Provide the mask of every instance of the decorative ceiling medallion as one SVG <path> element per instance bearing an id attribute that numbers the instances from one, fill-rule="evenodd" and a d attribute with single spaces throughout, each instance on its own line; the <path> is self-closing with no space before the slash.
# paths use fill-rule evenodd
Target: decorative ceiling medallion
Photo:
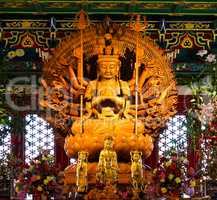
<path id="1" fill-rule="evenodd" d="M 32 23 L 31 22 L 26 20 L 27 21 L 22 21 L 21 23 L 23 28 L 27 28 L 31 27 Z"/>
<path id="2" fill-rule="evenodd" d="M 188 34 L 186 34 L 181 43 L 181 46 L 184 48 L 192 48 L 194 43 L 193 41 Z"/>
<path id="3" fill-rule="evenodd" d="M 29 48 L 34 47 L 34 41 L 27 33 L 27 35 L 23 37 L 21 42 L 21 46 L 25 48 Z"/>
<path id="4" fill-rule="evenodd" d="M 185 26 L 186 29 L 193 29 L 195 24 L 191 23 L 186 23 Z"/>

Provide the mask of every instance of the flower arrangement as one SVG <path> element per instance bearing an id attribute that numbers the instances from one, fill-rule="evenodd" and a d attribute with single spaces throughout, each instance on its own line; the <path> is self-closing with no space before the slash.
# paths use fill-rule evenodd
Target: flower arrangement
<path id="1" fill-rule="evenodd" d="M 196 182 L 194 178 L 194 170 L 191 168 L 188 169 L 188 163 L 187 159 L 183 156 L 178 154 L 175 150 L 171 150 L 168 154 L 169 155 L 161 157 L 157 167 L 153 171 L 153 177 L 154 181 L 157 186 L 157 191 L 158 196 L 177 197 L 178 197 L 183 193 L 185 192 L 192 196 L 194 193 L 194 187 L 196 186 Z"/>
<path id="2" fill-rule="evenodd" d="M 204 130 L 205 128 L 205 134 L 208 138 L 209 139 L 217 139 L 217 97 L 212 99 L 211 100 L 208 104 L 203 104 L 201 107 L 201 109 L 199 117 L 202 123 L 203 127 Z"/>
<path id="3" fill-rule="evenodd" d="M 11 188 L 11 185 L 12 181 L 15 177 L 17 173 L 19 173 L 21 168 L 23 165 L 23 164 L 22 160 L 18 158 L 14 155 L 10 153 L 3 155 L 2 159 L 1 157 L 0 160 L 0 192 L 8 193 L 8 195 Z"/>
<path id="4" fill-rule="evenodd" d="M 37 196 L 41 195 L 52 196 L 61 191 L 57 190 L 59 189 L 57 177 L 59 172 L 59 170 L 55 168 L 54 163 L 53 157 L 49 155 L 48 151 L 42 151 L 36 158 L 31 161 L 29 165 L 25 165 L 16 182 L 15 189 L 15 190 L 18 194 L 21 193 L 28 193 L 33 194 Z"/>

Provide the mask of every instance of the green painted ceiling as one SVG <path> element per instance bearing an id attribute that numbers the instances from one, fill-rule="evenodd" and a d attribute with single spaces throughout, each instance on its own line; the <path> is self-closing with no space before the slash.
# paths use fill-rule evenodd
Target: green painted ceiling
<path id="1" fill-rule="evenodd" d="M 92 22 L 104 20 L 105 15 L 109 15 L 113 21 L 128 23 L 130 19 L 130 14 L 141 14 L 147 17 L 149 23 L 147 33 L 160 43 L 162 48 L 169 48 L 167 44 L 173 48 L 180 48 L 180 42 L 185 33 L 190 35 L 195 38 L 195 43 L 201 43 L 200 48 L 206 48 L 217 51 L 217 0 L 159 0 L 157 1 L 151 0 L 81 0 L 83 1 L 71 0 L 65 1 L 61 0 L 0 0 L 0 77 L 5 76 L 1 79 L 7 80 L 14 76 L 23 75 L 41 74 L 41 65 L 34 49 L 25 49 L 27 57 L 32 58 L 29 60 L 25 57 L 23 61 L 20 57 L 18 60 L 9 61 L 4 59 L 9 51 L 14 51 L 15 42 L 18 46 L 19 35 L 29 33 L 42 40 L 42 42 L 50 41 L 50 19 L 54 17 L 56 21 L 57 34 L 56 41 L 60 41 L 64 34 L 74 31 L 74 28 L 71 26 L 76 14 L 82 9 L 86 11 Z M 182 60 L 177 58 L 177 62 L 174 66 L 178 82 L 184 84 L 185 80 L 189 80 L 202 72 L 200 71 L 206 69 L 203 64 L 199 64 L 192 60 L 192 53 L 187 52 L 188 58 L 185 57 L 186 49 L 181 49 L 179 55 Z M 48 47 L 44 42 L 40 47 Z M 183 66 L 188 66 L 186 67 L 182 69 Z"/>
<path id="2" fill-rule="evenodd" d="M 79 1 L 75 0 L 66 1 L 62 0 L 17 0 L 19 1 L 11 0 L 0 0 L 0 14 L 17 14 L 15 13 L 24 14 L 74 14 L 83 9 L 90 15 L 93 14 L 123 14 L 138 13 L 146 15 L 169 15 L 173 16 L 200 15 L 208 15 L 217 16 L 217 0 L 205 0 L 201 1 L 195 0 L 160 0 L 156 1 L 150 0 L 133 0 L 129 1 L 125 0 L 83 0 Z"/>

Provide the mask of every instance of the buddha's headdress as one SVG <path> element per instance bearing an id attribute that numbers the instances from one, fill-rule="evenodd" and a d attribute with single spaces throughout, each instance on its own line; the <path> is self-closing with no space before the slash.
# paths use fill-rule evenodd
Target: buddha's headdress
<path id="1" fill-rule="evenodd" d="M 120 64 L 119 55 L 118 44 L 114 41 L 112 41 L 112 35 L 108 33 L 106 34 L 105 34 L 104 38 L 99 38 L 97 46 L 98 54 L 98 63 L 105 62 L 114 62 L 118 64 Z"/>
<path id="2" fill-rule="evenodd" d="M 78 151 L 78 156 L 79 158 L 84 157 L 86 157 L 87 158 L 89 154 L 88 152 L 84 151 L 80 151 L 79 153 Z"/>
<path id="3" fill-rule="evenodd" d="M 132 156 L 136 154 L 142 156 L 142 152 L 137 150 L 132 151 L 130 153 L 131 157 L 134 157 Z"/>
<path id="4" fill-rule="evenodd" d="M 114 140 L 112 136 L 111 135 L 107 135 L 106 137 L 105 135 L 104 141 L 107 140 L 113 141 Z"/>

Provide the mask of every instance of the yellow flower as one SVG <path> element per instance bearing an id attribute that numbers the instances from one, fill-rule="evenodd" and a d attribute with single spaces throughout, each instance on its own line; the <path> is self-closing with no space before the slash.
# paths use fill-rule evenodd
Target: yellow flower
<path id="1" fill-rule="evenodd" d="M 170 160 L 166 162 L 165 165 L 167 167 L 171 165 L 172 163 L 172 161 Z"/>
<path id="2" fill-rule="evenodd" d="M 196 181 L 192 180 L 190 182 L 190 187 L 195 187 L 196 185 Z"/>
<path id="3" fill-rule="evenodd" d="M 43 160 L 45 161 L 49 159 L 45 156 L 43 156 L 42 159 Z"/>
<path id="4" fill-rule="evenodd" d="M 153 174 L 156 174 L 157 173 L 157 169 L 156 168 L 153 170 Z"/>
<path id="5" fill-rule="evenodd" d="M 177 184 L 181 183 L 181 180 L 178 176 L 177 178 L 176 176 L 175 181 Z"/>
<path id="6" fill-rule="evenodd" d="M 171 180 L 175 177 L 174 176 L 173 174 L 169 174 L 168 179 Z"/>
<path id="7" fill-rule="evenodd" d="M 53 180 L 54 177 L 52 176 L 47 176 L 47 178 L 49 181 Z"/>
<path id="8" fill-rule="evenodd" d="M 16 55 L 15 51 L 11 51 L 9 52 L 8 52 L 7 56 L 11 59 L 15 57 Z"/>
<path id="9" fill-rule="evenodd" d="M 23 49 L 17 49 L 15 52 L 18 57 L 20 57 L 24 56 L 25 53 Z"/>
<path id="10" fill-rule="evenodd" d="M 36 178 L 36 180 L 40 180 L 41 179 L 40 175 L 37 175 Z"/>
<path id="11" fill-rule="evenodd" d="M 43 181 L 46 186 L 49 182 L 49 181 L 50 180 L 46 179 Z"/>
<path id="12" fill-rule="evenodd" d="M 165 179 L 160 179 L 160 182 L 165 182 Z"/>
<path id="13" fill-rule="evenodd" d="M 161 192 L 164 193 L 168 192 L 167 191 L 167 190 L 164 186 L 162 189 L 161 187 Z"/>
<path id="14" fill-rule="evenodd" d="M 18 194 L 19 190 L 20 192 L 19 187 L 15 187 L 15 190 Z"/>
<path id="15" fill-rule="evenodd" d="M 38 191 L 42 191 L 44 189 L 40 186 L 38 186 L 37 189 Z"/>

